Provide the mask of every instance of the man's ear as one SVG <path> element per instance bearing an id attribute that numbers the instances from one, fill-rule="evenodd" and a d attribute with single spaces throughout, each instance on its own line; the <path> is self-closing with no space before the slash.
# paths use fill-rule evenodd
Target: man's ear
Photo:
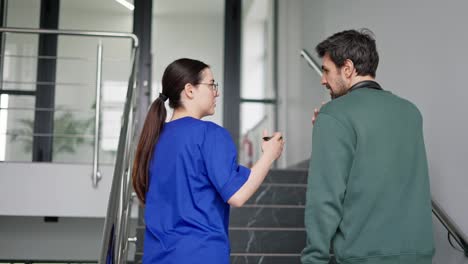
<path id="1" fill-rule="evenodd" d="M 194 91 L 195 87 L 192 84 L 188 83 L 184 86 L 184 88 L 183 92 L 187 98 L 192 99 L 194 98 Z"/>
<path id="2" fill-rule="evenodd" d="M 344 72 L 346 78 L 351 78 L 354 73 L 355 70 L 353 61 L 349 59 L 346 59 L 342 68 Z"/>

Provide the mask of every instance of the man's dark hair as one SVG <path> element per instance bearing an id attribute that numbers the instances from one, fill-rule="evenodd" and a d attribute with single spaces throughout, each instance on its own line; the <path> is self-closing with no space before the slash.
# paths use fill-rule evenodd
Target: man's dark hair
<path id="1" fill-rule="evenodd" d="M 336 33 L 320 43 L 316 47 L 316 51 L 320 58 L 328 54 L 333 62 L 335 63 L 338 68 L 342 67 L 347 59 L 351 60 L 354 64 L 358 76 L 364 76 L 369 75 L 375 78 L 379 60 L 379 56 L 376 47 L 375 40 L 371 31 L 367 29 L 362 29 L 360 30 L 347 30 Z"/>

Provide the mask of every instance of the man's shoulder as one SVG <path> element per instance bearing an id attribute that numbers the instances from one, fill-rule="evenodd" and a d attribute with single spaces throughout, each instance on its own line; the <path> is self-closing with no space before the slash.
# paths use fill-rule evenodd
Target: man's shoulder
<path id="1" fill-rule="evenodd" d="M 351 126 L 356 123 L 379 122 L 382 120 L 392 119 L 396 116 L 405 117 L 404 120 L 411 120 L 411 122 L 422 122 L 422 117 L 421 113 L 414 103 L 407 99 L 403 98 L 388 91 L 383 91 L 371 90 L 367 91 L 363 89 L 363 91 L 356 91 L 333 100 L 321 107 L 320 114 L 325 114 L 332 117 L 340 122 Z"/>
<path id="2" fill-rule="evenodd" d="M 399 96 L 389 91 L 385 91 L 367 90 L 362 89 L 361 91 L 352 92 L 346 95 L 333 100 L 329 102 L 322 107 L 322 110 L 332 115 L 339 115 L 344 113 L 355 108 L 359 108 L 361 107 L 368 108 L 372 106 L 381 108 L 384 107 L 395 107 L 403 110 L 419 112 L 419 110 L 415 104 L 409 100 L 405 98 Z"/>
<path id="3" fill-rule="evenodd" d="M 418 118 L 422 117 L 421 113 L 417 106 L 411 101 L 398 95 L 394 94 L 390 92 L 387 92 L 388 101 L 388 105 L 390 105 L 390 110 L 395 111 L 397 111 L 402 114 L 413 116 Z"/>

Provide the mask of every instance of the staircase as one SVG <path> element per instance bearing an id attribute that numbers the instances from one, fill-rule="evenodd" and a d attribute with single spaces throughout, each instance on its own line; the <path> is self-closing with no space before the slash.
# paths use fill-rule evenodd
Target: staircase
<path id="1" fill-rule="evenodd" d="M 304 213 L 307 173 L 306 169 L 292 169 L 290 170 L 275 170 L 271 171 L 260 188 L 252 198 L 241 208 L 232 208 L 230 221 L 231 259 L 231 264 L 249 264 L 253 263 L 272 264 L 300 264 L 300 254 L 305 244 Z M 142 210 L 140 210 L 140 217 L 137 232 L 138 239 L 134 262 L 136 264 L 141 263 L 142 256 L 144 227 Z"/>
<path id="2" fill-rule="evenodd" d="M 304 210 L 307 175 L 307 170 L 274 170 L 270 172 L 265 181 L 257 192 L 242 208 L 231 208 L 230 230 L 231 250 L 231 264 L 259 263 L 270 264 L 293 264 L 300 263 L 300 253 L 305 246 Z"/>

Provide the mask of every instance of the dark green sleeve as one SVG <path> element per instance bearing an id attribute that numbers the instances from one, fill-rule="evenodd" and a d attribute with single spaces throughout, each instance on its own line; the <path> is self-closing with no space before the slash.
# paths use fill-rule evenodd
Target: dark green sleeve
<path id="1" fill-rule="evenodd" d="M 343 200 L 346 189 L 346 184 L 349 172 L 353 161 L 355 141 L 354 131 L 350 128 L 345 126 L 339 121 L 332 116 L 324 113 L 320 113 L 314 126 L 312 140 L 312 152 L 309 169 L 306 200 L 305 219 L 305 224 L 307 235 L 307 243 L 305 249 L 303 250 L 301 259 L 304 264 L 328 263 L 330 258 L 329 250 L 331 241 L 339 225 L 342 218 Z"/>

